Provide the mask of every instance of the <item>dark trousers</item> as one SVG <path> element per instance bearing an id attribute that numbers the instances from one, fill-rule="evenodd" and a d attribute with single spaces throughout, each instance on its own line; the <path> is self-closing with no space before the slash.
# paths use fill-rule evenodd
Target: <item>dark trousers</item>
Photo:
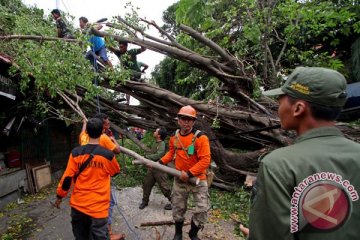
<path id="1" fill-rule="evenodd" d="M 147 173 L 144 180 L 143 187 L 143 197 L 142 201 L 145 203 L 148 203 L 149 199 L 153 187 L 157 182 L 161 191 L 165 197 L 171 201 L 171 191 L 167 181 L 167 174 L 157 170 L 153 169 L 148 169 Z"/>
<path id="2" fill-rule="evenodd" d="M 75 237 L 76 240 L 106 240 L 110 239 L 109 236 L 107 225 L 107 218 L 94 218 L 83 213 L 73 208 L 71 208 L 72 226 L 73 233 Z"/>

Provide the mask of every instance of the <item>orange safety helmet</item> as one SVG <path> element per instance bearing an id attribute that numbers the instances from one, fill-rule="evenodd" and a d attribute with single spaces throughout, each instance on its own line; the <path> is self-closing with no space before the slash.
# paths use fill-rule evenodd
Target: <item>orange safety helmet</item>
<path id="1" fill-rule="evenodd" d="M 187 116 L 192 118 L 197 119 L 197 113 L 196 111 L 192 106 L 188 105 L 183 107 L 179 110 L 179 111 L 177 115 L 180 116 Z"/>

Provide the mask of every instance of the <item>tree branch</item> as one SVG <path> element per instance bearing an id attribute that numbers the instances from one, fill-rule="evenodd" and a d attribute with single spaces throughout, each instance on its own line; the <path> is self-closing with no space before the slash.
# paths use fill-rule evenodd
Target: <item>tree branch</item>
<path id="1" fill-rule="evenodd" d="M 32 35 L 9 35 L 5 36 L 0 36 L 0 40 L 12 40 L 16 39 L 23 40 L 32 40 L 41 42 L 44 41 L 61 41 L 68 42 L 79 43 L 80 41 L 76 39 L 70 39 L 51 37 L 47 37 Z"/>

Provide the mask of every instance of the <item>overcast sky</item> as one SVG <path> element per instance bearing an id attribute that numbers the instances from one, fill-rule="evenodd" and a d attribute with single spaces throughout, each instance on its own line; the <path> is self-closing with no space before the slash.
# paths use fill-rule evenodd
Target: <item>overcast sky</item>
<path id="1" fill-rule="evenodd" d="M 78 27 L 78 17 L 84 16 L 88 18 L 90 22 L 95 21 L 101 18 L 108 18 L 109 20 L 114 16 L 123 16 L 129 10 L 124 9 L 125 4 L 130 1 L 116 0 L 102 0 L 98 1 L 80 0 L 21 0 L 26 4 L 31 6 L 36 5 L 37 7 L 45 10 L 45 14 L 49 14 L 53 8 L 57 8 L 74 16 L 76 21 L 75 27 Z M 155 21 L 160 26 L 163 24 L 162 19 L 162 12 L 178 0 L 132 0 L 132 5 L 139 8 L 138 13 L 140 17 Z M 158 53 L 148 50 L 138 56 L 138 60 L 148 64 L 150 66 L 146 76 L 149 76 L 155 65 L 159 63 L 164 56 Z M 152 31 L 146 31 L 151 34 L 157 34 L 156 30 L 149 29 Z M 129 45 L 129 49 L 137 46 Z"/>

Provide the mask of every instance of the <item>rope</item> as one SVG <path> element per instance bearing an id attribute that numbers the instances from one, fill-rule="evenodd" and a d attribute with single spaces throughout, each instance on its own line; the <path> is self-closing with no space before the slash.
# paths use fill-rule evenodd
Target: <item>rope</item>
<path id="1" fill-rule="evenodd" d="M 135 231 L 130 225 L 127 219 L 126 215 L 119 207 L 117 201 L 117 197 L 114 196 L 114 190 L 117 191 L 114 189 L 112 189 L 111 192 L 113 198 L 115 203 L 114 205 L 115 205 L 118 211 L 125 221 L 126 224 L 131 233 L 135 236 L 135 239 L 140 240 L 140 239 L 138 235 Z"/>
<path id="2" fill-rule="evenodd" d="M 133 228 L 130 225 L 125 214 L 119 207 L 117 202 L 117 198 L 114 194 L 115 189 L 112 188 L 111 190 L 111 194 L 114 201 L 114 205 L 115 205 L 118 211 L 123 218 L 127 226 L 130 231 L 135 237 L 135 239 L 140 240 L 139 236 L 137 234 Z M 91 48 L 93 60 L 94 71 L 97 72 L 98 72 L 98 67 L 96 55 L 94 47 L 94 45 L 92 45 Z M 101 112 L 99 99 L 99 95 L 97 93 L 97 106 L 99 114 Z M 95 77 L 95 85 L 98 86 L 99 86 L 98 81 L 98 77 L 99 76 Z"/>
<path id="3" fill-rule="evenodd" d="M 94 68 L 94 72 L 98 73 L 98 67 L 96 58 L 96 54 L 94 48 L 94 47 L 92 44 L 91 50 L 93 54 L 92 56 L 93 58 L 94 63 L 93 64 Z M 100 107 L 99 94 L 96 95 L 97 107 L 98 113 L 100 113 L 101 112 Z M 95 79 L 95 85 L 98 86 L 99 86 L 98 80 L 98 76 L 96 76 Z"/>

